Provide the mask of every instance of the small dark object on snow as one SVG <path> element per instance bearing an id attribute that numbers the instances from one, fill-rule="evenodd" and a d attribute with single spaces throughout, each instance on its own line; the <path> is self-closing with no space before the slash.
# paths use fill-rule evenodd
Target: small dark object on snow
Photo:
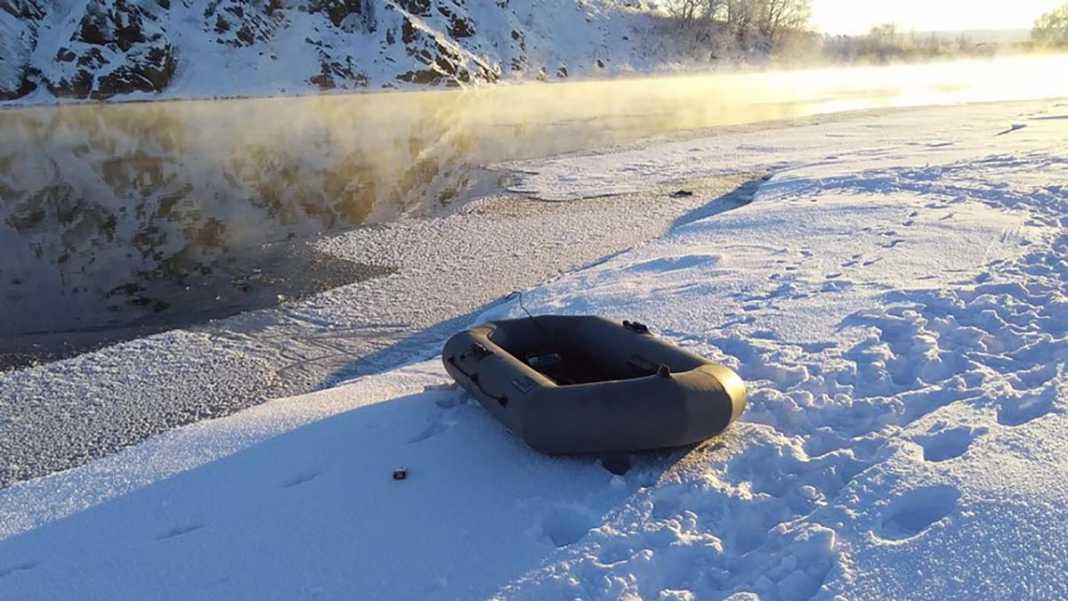
<path id="1" fill-rule="evenodd" d="M 620 453 L 685 446 L 719 435 L 744 411 L 747 401 L 746 385 L 734 371 L 686 351 L 654 335 L 643 324 L 627 321 L 622 324 L 598 317 L 534 316 L 524 319 L 491 322 L 453 336 L 445 345 L 442 358 L 448 373 L 498 419 L 535 449 L 549 454 Z"/>
<path id="2" fill-rule="evenodd" d="M 670 198 L 686 198 L 694 196 L 694 192 L 687 190 L 679 190 L 670 194 Z"/>
<path id="3" fill-rule="evenodd" d="M 408 476 L 408 471 L 404 468 L 399 468 L 394 470 L 392 476 L 393 480 L 398 481 L 406 480 Z"/>

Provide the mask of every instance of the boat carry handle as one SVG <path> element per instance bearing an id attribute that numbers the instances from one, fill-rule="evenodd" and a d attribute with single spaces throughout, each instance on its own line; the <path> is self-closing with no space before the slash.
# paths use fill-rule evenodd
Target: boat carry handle
<path id="1" fill-rule="evenodd" d="M 459 365 L 454 356 L 449 356 L 447 360 L 456 370 L 472 382 L 479 392 L 485 396 L 498 402 L 502 408 L 506 408 L 509 401 L 507 395 L 494 395 L 483 388 L 480 382 L 478 373 L 468 373 Z"/>

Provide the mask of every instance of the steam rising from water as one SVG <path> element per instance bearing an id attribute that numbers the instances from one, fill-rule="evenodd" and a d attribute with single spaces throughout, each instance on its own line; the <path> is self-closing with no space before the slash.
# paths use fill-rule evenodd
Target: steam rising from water
<path id="1" fill-rule="evenodd" d="M 1048 56 L 907 66 L 857 68 L 533 85 L 507 85 L 468 91 L 28 108 L 0 111 L 0 292 L 6 315 L 0 326 L 0 353 L 23 349 L 26 333 L 86 331 L 142 325 L 159 330 L 200 318 L 187 305 L 224 301 L 230 312 L 261 305 L 242 298 L 274 298 L 274 283 L 248 290 L 249 274 L 268 272 L 291 240 L 406 214 L 429 213 L 499 179 L 480 167 L 496 162 L 598 148 L 661 133 L 867 108 L 1067 96 L 1068 57 Z M 301 296 L 367 271 L 336 269 L 325 283 L 321 271 L 288 282 L 287 295 Z M 308 271 L 288 262 L 284 268 L 297 276 Z"/>

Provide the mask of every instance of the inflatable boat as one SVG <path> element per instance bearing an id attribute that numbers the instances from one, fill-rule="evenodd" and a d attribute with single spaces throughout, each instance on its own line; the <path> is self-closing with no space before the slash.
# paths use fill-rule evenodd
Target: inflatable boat
<path id="1" fill-rule="evenodd" d="M 491 322 L 454 335 L 444 346 L 443 361 L 447 372 L 491 413 L 536 450 L 550 454 L 614 453 L 676 447 L 692 444 L 722 433 L 744 410 L 748 399 L 744 383 L 734 371 L 686 351 L 652 334 L 645 325 L 625 321 L 620 323 L 593 316 L 539 316 L 522 319 Z"/>

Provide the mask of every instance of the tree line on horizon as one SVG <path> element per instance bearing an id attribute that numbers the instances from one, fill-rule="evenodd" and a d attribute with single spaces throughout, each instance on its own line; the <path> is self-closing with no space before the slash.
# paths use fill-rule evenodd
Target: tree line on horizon
<path id="1" fill-rule="evenodd" d="M 1041 47 L 1058 48 L 1068 48 L 1068 2 L 1065 2 L 1061 7 L 1043 15 L 1036 22 L 1032 34 L 1032 39 L 1035 44 Z"/>
<path id="2" fill-rule="evenodd" d="M 750 62 L 754 57 L 777 62 L 808 62 L 812 61 L 884 63 L 888 62 L 928 60 L 958 56 L 991 56 L 1003 49 L 998 44 L 974 40 L 966 34 L 947 35 L 933 32 L 921 33 L 901 30 L 894 24 L 877 25 L 863 35 L 828 35 L 813 31 L 810 22 L 812 0 L 666 0 L 665 9 L 695 56 L 704 56 L 713 62 L 724 61 Z M 1014 44 L 1012 49 L 1021 51 L 1064 48 L 1068 47 L 1068 1 L 1063 6 L 1039 17 L 1035 22 L 1030 41 Z"/>

